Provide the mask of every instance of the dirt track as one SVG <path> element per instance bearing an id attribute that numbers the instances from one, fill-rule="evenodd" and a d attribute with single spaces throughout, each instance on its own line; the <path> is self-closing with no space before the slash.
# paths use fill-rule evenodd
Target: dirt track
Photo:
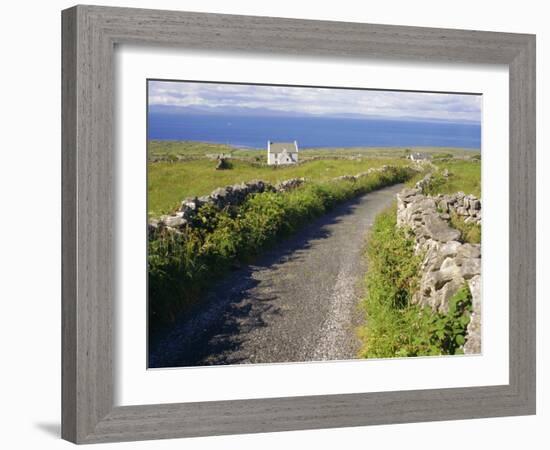
<path id="1" fill-rule="evenodd" d="M 395 185 L 366 195 L 338 207 L 264 255 L 253 265 L 247 266 L 232 273 L 210 291 L 207 306 L 192 319 L 177 324 L 151 347 L 148 367 L 167 367 L 199 365 L 249 363 L 265 363 L 347 359 L 355 358 L 359 345 L 354 331 L 361 319 L 358 309 L 363 279 L 366 269 L 363 253 L 365 237 L 376 215 L 391 204 L 402 185 Z"/>

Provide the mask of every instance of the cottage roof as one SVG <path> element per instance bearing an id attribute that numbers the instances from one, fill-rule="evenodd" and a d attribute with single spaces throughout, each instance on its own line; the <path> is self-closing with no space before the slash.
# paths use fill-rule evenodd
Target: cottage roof
<path id="1" fill-rule="evenodd" d="M 297 153 L 298 151 L 297 147 L 296 142 L 270 142 L 269 147 L 270 152 L 273 153 L 281 153 L 285 150 L 289 153 Z"/>

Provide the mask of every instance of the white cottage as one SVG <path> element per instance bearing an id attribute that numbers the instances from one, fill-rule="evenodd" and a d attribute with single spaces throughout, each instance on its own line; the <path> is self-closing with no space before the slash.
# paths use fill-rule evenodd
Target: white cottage
<path id="1" fill-rule="evenodd" d="M 298 145 L 296 141 L 289 143 L 278 142 L 274 142 L 268 141 L 267 146 L 267 159 L 268 165 L 273 165 L 294 164 L 298 162 Z"/>

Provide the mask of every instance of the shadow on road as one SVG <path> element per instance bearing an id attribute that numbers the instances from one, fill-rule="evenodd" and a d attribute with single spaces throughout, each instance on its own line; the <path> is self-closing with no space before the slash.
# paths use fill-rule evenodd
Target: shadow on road
<path id="1" fill-rule="evenodd" d="M 313 221 L 298 232 L 267 251 L 252 264 L 243 267 L 229 274 L 212 287 L 206 295 L 208 300 L 193 316 L 178 321 L 168 330 L 161 334 L 149 346 L 149 368 L 177 367 L 242 363 L 247 361 L 234 355 L 246 339 L 249 331 L 266 326 L 266 317 L 285 314 L 272 303 L 279 297 L 276 288 L 264 285 L 270 282 L 270 277 L 261 281 L 253 277 L 259 271 L 275 271 L 278 266 L 292 261 L 299 262 L 311 246 L 312 241 L 330 237 L 330 227 L 338 223 L 346 216 L 353 213 L 359 203 L 366 199 L 359 197 L 336 207 L 325 215 Z M 263 284 L 260 296 L 255 289 L 260 282 Z"/>

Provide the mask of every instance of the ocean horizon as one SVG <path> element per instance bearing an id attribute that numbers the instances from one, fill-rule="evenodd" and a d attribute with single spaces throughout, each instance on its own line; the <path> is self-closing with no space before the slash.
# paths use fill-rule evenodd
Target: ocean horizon
<path id="1" fill-rule="evenodd" d="M 297 141 L 299 148 L 342 147 L 450 147 L 479 150 L 481 146 L 481 125 L 475 123 L 386 119 L 339 118 L 300 116 L 257 116 L 206 114 L 176 114 L 149 110 L 147 136 L 149 140 L 196 141 L 225 144 L 241 148 L 265 148 L 268 141 Z"/>

